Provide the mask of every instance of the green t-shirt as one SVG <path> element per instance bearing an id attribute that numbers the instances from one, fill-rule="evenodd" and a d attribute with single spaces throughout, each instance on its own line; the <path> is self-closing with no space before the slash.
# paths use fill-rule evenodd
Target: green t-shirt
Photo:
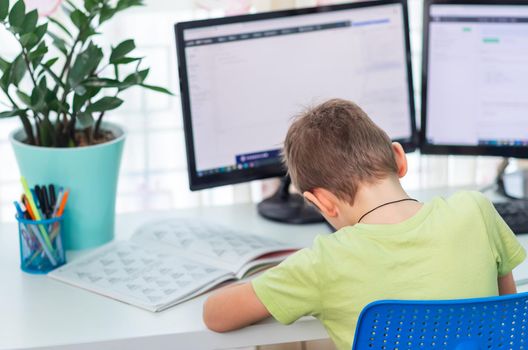
<path id="1" fill-rule="evenodd" d="M 492 296 L 498 295 L 497 277 L 507 274 L 525 259 L 527 253 L 486 197 L 477 192 L 461 192 L 447 199 L 436 198 L 422 207 L 416 215 L 401 223 L 389 225 L 358 224 L 350 227 L 346 227 L 331 235 L 318 236 L 313 243 L 313 247 L 301 250 L 276 267 L 269 270 L 251 282 L 258 297 L 276 320 L 288 325 L 304 315 L 313 315 L 322 322 L 339 349 L 350 350 L 352 343 L 357 320 L 362 309 L 370 302 L 382 299 L 450 299 Z"/>

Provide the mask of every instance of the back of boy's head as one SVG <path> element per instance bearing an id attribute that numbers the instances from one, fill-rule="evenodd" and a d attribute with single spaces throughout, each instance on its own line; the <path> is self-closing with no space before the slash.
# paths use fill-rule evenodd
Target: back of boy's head
<path id="1" fill-rule="evenodd" d="M 360 107 L 349 101 L 338 99 L 332 99 L 306 111 L 295 120 L 289 129 L 284 143 L 284 159 L 293 183 L 301 193 L 318 188 L 324 188 L 336 195 L 339 199 L 347 202 L 352 205 L 359 186 L 363 184 L 369 184 L 398 172 L 390 138 L 383 130 L 376 125 Z"/>

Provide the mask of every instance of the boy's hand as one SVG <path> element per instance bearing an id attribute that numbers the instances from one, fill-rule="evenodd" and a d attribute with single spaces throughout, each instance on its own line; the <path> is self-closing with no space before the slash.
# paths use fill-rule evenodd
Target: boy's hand
<path id="1" fill-rule="evenodd" d="M 245 283 L 226 287 L 219 290 L 208 298 L 204 304 L 203 317 L 204 322 L 209 329 L 218 332 L 224 332 L 241 328 L 254 323 L 270 316 L 270 313 L 260 301 L 254 291 L 251 283 Z"/>

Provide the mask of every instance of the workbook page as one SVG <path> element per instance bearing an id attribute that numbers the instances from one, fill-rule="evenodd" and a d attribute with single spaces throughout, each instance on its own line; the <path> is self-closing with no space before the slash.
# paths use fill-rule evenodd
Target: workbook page
<path id="1" fill-rule="evenodd" d="M 228 271 L 187 259 L 178 255 L 171 255 L 150 249 L 146 249 L 132 242 L 116 242 L 104 246 L 90 254 L 51 272 L 49 276 L 55 279 L 155 312 L 184 301 L 224 281 L 234 278 L 233 274 Z"/>
<path id="2" fill-rule="evenodd" d="M 142 246 L 156 247 L 170 254 L 174 254 L 224 269 L 228 270 L 236 274 L 249 262 L 263 255 L 274 252 L 295 250 L 299 248 L 294 246 L 285 244 L 265 237 L 249 234 L 245 231 L 234 229 L 204 220 L 180 219 L 168 219 L 146 224 L 135 233 L 131 240 Z M 284 259 L 283 255 L 279 261 Z"/>

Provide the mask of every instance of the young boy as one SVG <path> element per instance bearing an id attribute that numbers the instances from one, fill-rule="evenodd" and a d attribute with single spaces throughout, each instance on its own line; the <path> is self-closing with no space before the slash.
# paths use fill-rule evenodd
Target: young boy
<path id="1" fill-rule="evenodd" d="M 400 144 L 391 142 L 387 134 L 374 124 L 358 106 L 350 102 L 336 99 L 319 105 L 298 118 L 289 129 L 284 146 L 284 156 L 293 183 L 338 231 L 331 235 L 317 236 L 311 248 L 300 250 L 276 267 L 269 270 L 249 283 L 237 285 L 220 290 L 206 301 L 204 308 L 204 321 L 211 330 L 222 332 L 240 328 L 270 316 L 287 325 L 306 315 L 312 315 L 320 320 L 339 349 L 349 350 L 352 345 L 357 319 L 364 306 L 373 301 L 383 299 L 451 299 L 481 297 L 517 293 L 511 271 L 525 259 L 526 252 L 487 199 L 479 192 L 461 192 L 447 199 L 437 198 L 423 204 L 408 197 L 399 180 L 407 171 L 406 156 Z"/>

